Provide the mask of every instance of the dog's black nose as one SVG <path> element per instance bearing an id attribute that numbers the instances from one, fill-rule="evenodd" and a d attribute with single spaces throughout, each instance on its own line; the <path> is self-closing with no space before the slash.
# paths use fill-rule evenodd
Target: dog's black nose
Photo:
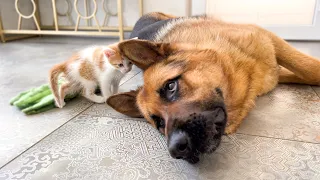
<path id="1" fill-rule="evenodd" d="M 188 136 L 187 133 L 186 133 L 182 131 L 176 131 L 178 132 L 173 132 L 170 137 L 168 145 L 169 152 L 172 157 L 177 159 L 186 158 L 188 155 L 190 151 L 190 141 Z"/>

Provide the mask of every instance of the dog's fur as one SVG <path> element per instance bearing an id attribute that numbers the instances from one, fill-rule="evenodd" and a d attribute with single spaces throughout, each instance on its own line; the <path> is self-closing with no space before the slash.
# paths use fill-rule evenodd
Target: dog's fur
<path id="1" fill-rule="evenodd" d="M 225 134 L 234 133 L 253 106 L 257 97 L 271 91 L 279 83 L 296 83 L 314 85 L 320 85 L 320 61 L 296 50 L 283 40 L 272 33 L 255 25 L 245 24 L 232 24 L 206 17 L 184 18 L 178 18 L 161 13 L 152 13 L 142 17 L 137 23 L 133 35 L 145 40 L 128 40 L 119 44 L 120 52 L 144 71 L 144 85 L 137 90 L 112 96 L 107 101 L 109 105 L 121 113 L 134 117 L 143 117 L 167 136 L 169 140 L 172 132 L 190 122 L 190 117 L 193 113 L 200 114 L 206 111 L 213 111 L 218 108 L 226 113 L 215 114 L 215 119 L 222 117 L 226 118 Z M 220 135 L 215 137 L 216 141 L 204 142 L 205 150 L 196 149 L 199 153 L 212 151 L 219 145 L 221 132 L 210 134 L 207 129 L 203 130 L 197 133 L 206 133 L 206 137 L 199 141 L 207 141 L 211 140 L 208 136 Z M 161 93 L 169 82 L 177 82 L 179 91 L 173 99 L 165 99 L 168 95 Z M 218 122 L 222 123 L 209 131 L 216 131 L 220 125 L 219 132 L 224 130 L 224 122 Z M 161 119 L 165 122 L 158 124 Z M 149 21 L 142 21 L 143 17 Z M 194 124 L 192 128 L 198 128 Z M 217 120 L 212 120 L 215 124 Z"/>

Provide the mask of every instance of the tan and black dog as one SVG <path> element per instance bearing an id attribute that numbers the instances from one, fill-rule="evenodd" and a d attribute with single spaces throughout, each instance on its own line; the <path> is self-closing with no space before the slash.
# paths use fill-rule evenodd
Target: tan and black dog
<path id="1" fill-rule="evenodd" d="M 168 148 L 172 157 L 184 159 L 192 163 L 199 162 L 199 154 L 213 152 L 219 145 L 223 134 L 234 133 L 253 106 L 257 97 L 271 91 L 279 83 L 297 83 L 315 85 L 320 85 L 320 61 L 319 61 L 296 50 L 283 40 L 272 33 L 257 26 L 246 24 L 232 24 L 205 17 L 178 18 L 160 13 L 152 13 L 142 17 L 136 24 L 132 36 L 144 40 L 128 40 L 119 44 L 121 53 L 144 71 L 144 85 L 138 90 L 115 95 L 109 98 L 107 103 L 116 110 L 131 117 L 143 117 L 168 138 Z"/>

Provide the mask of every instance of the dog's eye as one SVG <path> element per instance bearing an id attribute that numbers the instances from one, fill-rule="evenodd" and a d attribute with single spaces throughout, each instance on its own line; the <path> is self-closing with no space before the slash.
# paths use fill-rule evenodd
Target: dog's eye
<path id="1" fill-rule="evenodd" d="M 151 119 L 153 119 L 154 123 L 155 121 L 156 127 L 158 130 L 164 128 L 165 128 L 165 123 L 164 119 L 160 117 L 155 115 L 151 115 Z"/>
<path id="2" fill-rule="evenodd" d="M 167 89 L 170 91 L 174 91 L 176 87 L 176 82 L 171 82 L 167 84 Z"/>
<path id="3" fill-rule="evenodd" d="M 179 85 L 177 77 L 176 79 L 171 80 L 166 83 L 163 88 L 161 88 L 160 92 L 160 96 L 168 101 L 172 102 L 173 101 L 177 100 L 179 93 Z"/>

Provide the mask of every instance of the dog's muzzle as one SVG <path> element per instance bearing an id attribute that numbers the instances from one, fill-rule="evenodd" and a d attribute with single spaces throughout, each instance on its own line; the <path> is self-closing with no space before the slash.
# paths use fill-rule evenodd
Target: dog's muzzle
<path id="1" fill-rule="evenodd" d="M 216 150 L 220 143 L 222 135 L 223 135 L 227 119 L 226 112 L 224 107 L 218 107 L 213 110 L 197 113 L 190 114 L 187 118 L 180 119 L 176 121 L 185 122 L 173 128 L 175 129 L 170 133 L 168 140 L 168 147 L 170 155 L 174 158 L 179 159 L 183 159 L 193 164 L 199 162 L 199 155 L 203 153 L 210 153 Z"/>

